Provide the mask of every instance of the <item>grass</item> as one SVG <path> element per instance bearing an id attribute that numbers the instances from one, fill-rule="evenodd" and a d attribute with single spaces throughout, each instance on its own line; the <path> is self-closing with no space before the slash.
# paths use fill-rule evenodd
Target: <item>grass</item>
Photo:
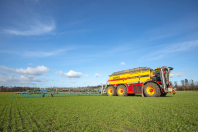
<path id="1" fill-rule="evenodd" d="M 198 131 L 198 92 L 178 92 L 177 95 L 168 94 L 167 97 L 152 98 L 137 96 L 118 97 L 118 96 L 113 97 L 105 96 L 79 96 L 57 97 L 19 98 L 14 98 L 14 93 L 0 93 L 0 131 L 71 131 Z"/>

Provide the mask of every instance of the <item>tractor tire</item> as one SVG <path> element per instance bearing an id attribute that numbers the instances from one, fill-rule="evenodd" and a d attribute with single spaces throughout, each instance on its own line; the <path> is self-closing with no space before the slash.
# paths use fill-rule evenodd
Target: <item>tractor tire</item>
<path id="1" fill-rule="evenodd" d="M 168 93 L 161 93 L 160 97 L 165 97 L 167 94 Z"/>
<path id="2" fill-rule="evenodd" d="M 127 96 L 128 95 L 128 91 L 125 85 L 121 85 L 117 86 L 117 95 L 120 96 Z"/>
<path id="3" fill-rule="evenodd" d="M 108 86 L 106 91 L 108 96 L 116 96 L 116 88 L 113 86 Z"/>
<path id="4" fill-rule="evenodd" d="M 144 87 L 144 93 L 146 97 L 160 97 L 161 93 L 159 86 L 157 84 L 150 82 L 151 83 L 147 83 Z"/>

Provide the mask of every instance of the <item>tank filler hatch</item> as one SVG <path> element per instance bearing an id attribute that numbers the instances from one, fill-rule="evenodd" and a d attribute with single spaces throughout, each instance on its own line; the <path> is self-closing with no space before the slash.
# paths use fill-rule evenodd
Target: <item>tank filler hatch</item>
<path id="1" fill-rule="evenodd" d="M 139 68 L 135 68 L 121 71 L 115 72 L 112 74 L 108 76 L 113 76 L 118 75 L 130 73 L 140 72 L 140 71 L 153 70 L 151 68 L 145 67 L 137 67 Z"/>

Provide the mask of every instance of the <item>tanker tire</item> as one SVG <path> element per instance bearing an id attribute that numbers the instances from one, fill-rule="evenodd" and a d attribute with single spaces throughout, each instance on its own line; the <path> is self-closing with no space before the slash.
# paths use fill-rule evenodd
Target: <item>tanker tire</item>
<path id="1" fill-rule="evenodd" d="M 116 96 L 116 88 L 113 86 L 108 86 L 106 90 L 107 95 L 110 96 Z M 110 88 L 112 90 L 112 94 L 109 93 Z"/>
<path id="2" fill-rule="evenodd" d="M 168 93 L 161 93 L 160 97 L 165 97 L 167 94 Z"/>
<path id="3" fill-rule="evenodd" d="M 121 85 L 117 86 L 117 95 L 120 96 L 127 96 L 128 95 L 128 91 L 125 85 Z M 119 94 L 118 90 L 119 92 L 119 88 L 122 88 L 123 90 L 123 94 Z"/>
<path id="4" fill-rule="evenodd" d="M 161 93 L 159 86 L 157 84 L 150 82 L 151 83 L 147 83 L 144 87 L 144 95 L 147 97 L 160 97 Z M 151 86 L 155 88 L 155 93 L 152 95 L 148 94 L 146 89 L 147 89 L 148 86 Z"/>

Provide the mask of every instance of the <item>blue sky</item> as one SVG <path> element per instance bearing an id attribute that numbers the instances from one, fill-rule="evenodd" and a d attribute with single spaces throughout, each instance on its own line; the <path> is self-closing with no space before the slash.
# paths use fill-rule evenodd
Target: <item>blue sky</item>
<path id="1" fill-rule="evenodd" d="M 153 68 L 164 66 L 170 66 L 174 68 L 171 75 L 171 81 L 179 81 L 186 78 L 198 81 L 198 72 L 197 68 L 198 62 L 198 0 L 182 1 L 172 1 L 166 0 L 162 1 L 152 0 L 148 1 L 142 0 L 127 0 L 121 1 L 113 0 L 105 1 L 101 0 L 97 1 L 87 0 L 82 1 L 78 0 L 67 1 L 65 0 L 26 0 L 0 1 L 0 85 L 9 86 L 51 87 L 74 87 L 98 85 L 102 83 L 105 84 L 109 75 L 116 71 L 130 69 L 144 66 Z"/>

